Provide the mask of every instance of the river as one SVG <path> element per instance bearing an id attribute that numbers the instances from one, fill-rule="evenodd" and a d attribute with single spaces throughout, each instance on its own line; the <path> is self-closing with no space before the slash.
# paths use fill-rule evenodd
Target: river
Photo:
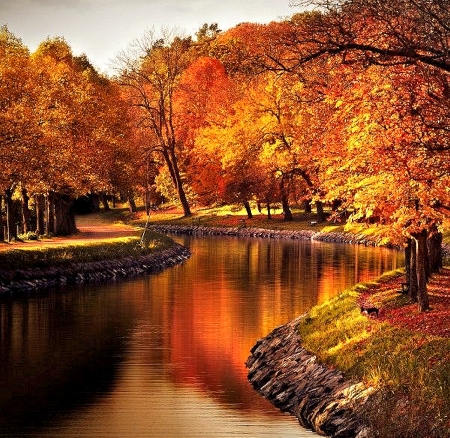
<path id="1" fill-rule="evenodd" d="M 189 260 L 160 274 L 112 284 L 69 288 L 27 298 L 0 302 L 0 437 L 88 438 L 95 437 L 121 438 L 148 437 L 156 438 L 309 437 L 316 435 L 301 428 L 295 419 L 279 412 L 254 391 L 247 382 L 245 362 L 255 341 L 277 326 L 290 320 L 349 286 L 379 276 L 382 272 L 400 267 L 403 263 L 401 254 L 387 249 L 289 240 L 249 239 L 226 237 L 195 238 L 179 235 L 176 240 L 190 248 L 193 255 Z"/>

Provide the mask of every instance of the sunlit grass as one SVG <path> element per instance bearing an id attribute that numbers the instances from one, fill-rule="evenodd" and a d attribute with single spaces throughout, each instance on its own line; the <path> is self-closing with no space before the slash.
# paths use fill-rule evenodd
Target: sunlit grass
<path id="1" fill-rule="evenodd" d="M 57 245 L 43 245 L 39 247 L 34 246 L 32 247 L 23 246 L 6 251 L 0 252 L 0 266 L 5 270 L 28 269 L 54 267 L 76 262 L 95 262 L 95 261 L 116 259 L 131 256 L 147 254 L 153 251 L 163 249 L 173 244 L 172 240 L 166 236 L 147 231 L 145 235 L 144 244 L 140 246 L 140 237 L 131 237 L 109 238 L 100 240 L 93 242 L 74 242 L 73 244 Z"/>
<path id="2" fill-rule="evenodd" d="M 372 423 L 375 429 L 383 432 L 378 436 L 406 437 L 449 436 L 450 400 L 450 340 L 396 327 L 376 318 L 372 318 L 361 314 L 358 304 L 358 296 L 371 285 L 366 283 L 357 285 L 334 298 L 313 308 L 303 320 L 299 328 L 303 347 L 315 354 L 324 362 L 345 372 L 349 378 L 357 379 L 379 390 L 366 407 L 364 414 Z M 372 296 L 378 306 L 399 306 L 406 299 L 391 289 Z M 427 424 L 415 417 L 427 411 Z M 399 274 L 399 270 L 384 275 L 383 280 Z M 404 403 L 403 411 L 399 415 L 399 403 Z"/>

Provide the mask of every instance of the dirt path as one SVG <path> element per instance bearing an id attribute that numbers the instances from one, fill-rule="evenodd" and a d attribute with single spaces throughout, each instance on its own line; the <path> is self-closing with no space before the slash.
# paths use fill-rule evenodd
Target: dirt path
<path id="1" fill-rule="evenodd" d="M 100 215 L 90 215 L 88 216 L 77 216 L 76 221 L 77 227 L 79 231 L 76 235 L 64 237 L 56 237 L 49 239 L 45 238 L 38 241 L 16 242 L 6 243 L 8 242 L 0 242 L 0 251 L 10 250 L 17 248 L 37 248 L 47 246 L 74 244 L 99 241 L 104 239 L 131 236 L 140 236 L 140 228 L 120 223 L 116 223 L 112 224 L 106 220 Z"/>

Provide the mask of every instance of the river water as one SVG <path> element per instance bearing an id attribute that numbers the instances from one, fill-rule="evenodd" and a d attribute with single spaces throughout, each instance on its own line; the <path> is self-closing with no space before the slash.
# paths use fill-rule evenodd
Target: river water
<path id="1" fill-rule="evenodd" d="M 368 280 L 402 265 L 402 255 L 387 249 L 282 240 L 233 238 L 229 237 L 194 238 L 186 236 L 175 239 L 190 248 L 193 254 L 191 259 L 160 274 L 114 284 L 73 288 L 49 292 L 42 296 L 0 302 L 0 437 L 98 437 L 119 438 L 150 437 L 154 438 L 307 437 L 316 435 L 301 428 L 295 419 L 278 411 L 256 393 L 247 382 L 245 362 L 255 341 L 277 326 L 290 320 L 356 282 Z"/>

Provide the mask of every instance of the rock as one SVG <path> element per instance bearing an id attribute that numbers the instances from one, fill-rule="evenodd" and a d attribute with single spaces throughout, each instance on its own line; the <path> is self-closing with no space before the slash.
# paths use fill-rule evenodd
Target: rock
<path id="1" fill-rule="evenodd" d="M 359 417 L 355 408 L 364 403 L 374 389 L 366 387 L 361 383 L 347 380 L 340 371 L 326 367 L 318 361 L 316 357 L 305 350 L 301 345 L 298 332 L 299 317 L 292 322 L 277 328 L 270 333 L 266 338 L 259 340 L 251 350 L 251 354 L 246 363 L 248 370 L 248 379 L 255 389 L 282 411 L 292 413 L 303 427 L 312 429 L 320 434 L 336 438 L 352 437 L 369 438 L 372 434 L 363 418 Z"/>

